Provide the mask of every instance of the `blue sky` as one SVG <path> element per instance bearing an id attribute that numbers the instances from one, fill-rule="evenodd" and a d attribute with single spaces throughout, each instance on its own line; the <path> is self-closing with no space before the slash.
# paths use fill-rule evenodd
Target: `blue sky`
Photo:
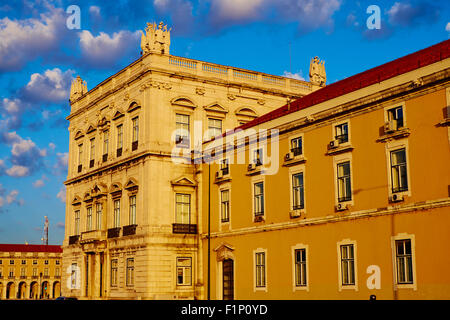
<path id="1" fill-rule="evenodd" d="M 69 113 L 68 95 L 72 79 L 78 75 L 88 82 L 88 90 L 139 57 L 139 30 L 144 30 L 146 22 L 158 22 L 162 20 L 172 27 L 171 54 L 274 74 L 308 79 L 309 60 L 316 55 L 326 61 L 327 82 L 331 83 L 447 39 L 450 35 L 450 1 L 399 0 L 395 1 L 298 0 L 175 0 L 59 1 L 44 0 L 40 1 L 18 1 L 0 4 L 0 243 L 41 243 L 44 215 L 50 219 L 49 244 L 61 244 L 64 237 L 65 195 L 63 185 L 67 172 L 68 134 L 66 117 Z M 67 29 L 67 7 L 74 4 L 79 6 L 81 14 L 81 29 Z M 371 5 L 377 5 L 381 12 L 381 30 L 368 30 L 366 22 L 370 15 L 365 10 Z"/>

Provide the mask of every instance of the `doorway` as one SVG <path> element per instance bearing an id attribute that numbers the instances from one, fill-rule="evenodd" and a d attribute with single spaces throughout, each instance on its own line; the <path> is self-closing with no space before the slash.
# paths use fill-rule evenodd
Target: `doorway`
<path id="1" fill-rule="evenodd" d="M 225 259 L 227 260 L 223 260 L 223 300 L 233 300 L 234 298 L 234 264 L 232 259 Z"/>

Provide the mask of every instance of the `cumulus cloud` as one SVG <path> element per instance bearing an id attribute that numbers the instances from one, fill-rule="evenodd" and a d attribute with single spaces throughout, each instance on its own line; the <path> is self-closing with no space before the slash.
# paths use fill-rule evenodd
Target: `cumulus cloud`
<path id="1" fill-rule="evenodd" d="M 84 30 L 79 34 L 82 57 L 80 61 L 86 66 L 89 66 L 97 68 L 107 68 L 114 67 L 120 59 L 128 55 L 132 51 L 139 52 L 140 31 L 133 32 L 127 31 L 114 32 L 111 37 L 108 33 L 101 32 L 96 36 L 92 35 L 90 31 Z"/>
<path id="2" fill-rule="evenodd" d="M 64 222 L 57 222 L 55 226 L 56 226 L 56 228 L 60 229 L 64 229 L 65 227 L 65 226 Z"/>
<path id="3" fill-rule="evenodd" d="M 28 61 L 31 61 L 40 56 L 47 56 L 56 51 L 61 40 L 67 32 L 65 25 L 65 12 L 60 8 L 49 7 L 49 11 L 40 15 L 39 18 L 32 18 L 21 20 L 12 20 L 7 17 L 0 19 L 0 57 L 0 72 L 20 70 Z"/>
<path id="4" fill-rule="evenodd" d="M 284 71 L 283 76 L 284 77 L 300 80 L 305 80 L 303 76 L 303 72 L 302 71 L 296 72 L 298 73 L 293 73 L 286 71 Z"/>
<path id="5" fill-rule="evenodd" d="M 447 32 L 450 32 L 450 22 L 448 22 L 445 29 Z"/>
<path id="6" fill-rule="evenodd" d="M 173 34 L 177 35 L 181 35 L 189 33 L 192 30 L 195 23 L 193 12 L 194 9 L 191 1 L 185 0 L 154 0 L 153 3 L 157 13 L 163 16 L 170 16 L 170 19 L 173 25 L 177 27 L 173 29 Z M 251 1 L 253 0 L 246 0 Z"/>
<path id="7" fill-rule="evenodd" d="M 57 160 L 53 167 L 53 173 L 54 175 L 58 175 L 67 174 L 68 162 L 68 156 L 69 156 L 68 152 L 64 153 L 58 153 L 60 152 L 56 153 L 57 159 Z"/>
<path id="8" fill-rule="evenodd" d="M 43 158 L 47 156 L 47 150 L 38 148 L 34 142 L 29 138 L 24 139 L 15 132 L 7 132 L 2 134 L 1 138 L 4 143 L 11 146 L 11 154 L 8 159 L 12 166 L 4 171 L 7 175 L 14 177 L 22 177 L 30 175 L 37 171 L 43 167 Z"/>
<path id="9" fill-rule="evenodd" d="M 28 101 L 33 102 L 39 102 L 60 103 L 68 100 L 70 88 L 73 78 L 74 71 L 69 69 L 64 72 L 57 68 L 45 70 L 43 74 L 36 73 L 32 74 L 28 83 L 22 90 L 23 97 Z"/>
<path id="10" fill-rule="evenodd" d="M 13 98 L 11 99 L 7 98 L 3 98 L 0 103 L 0 113 L 2 117 L 0 120 L 0 132 L 5 132 L 6 131 L 18 129 L 22 124 L 22 114 L 26 111 L 27 107 L 27 103 L 23 102 L 20 98 Z"/>
<path id="11" fill-rule="evenodd" d="M 409 26 L 414 24 L 423 22 L 432 21 L 439 16 L 439 8 L 430 3 L 420 2 L 416 4 L 412 4 L 408 1 L 409 2 L 395 2 L 393 6 L 387 11 L 388 19 L 389 23 L 393 25 L 405 26 Z"/>
<path id="12" fill-rule="evenodd" d="M 40 188 L 44 186 L 45 184 L 45 182 L 48 178 L 44 175 L 40 178 L 42 179 L 39 179 L 33 182 L 33 187 L 38 188 Z"/>
<path id="13" fill-rule="evenodd" d="M 61 202 L 65 203 L 66 201 L 66 190 L 64 186 L 63 186 L 57 194 L 56 196 Z"/>

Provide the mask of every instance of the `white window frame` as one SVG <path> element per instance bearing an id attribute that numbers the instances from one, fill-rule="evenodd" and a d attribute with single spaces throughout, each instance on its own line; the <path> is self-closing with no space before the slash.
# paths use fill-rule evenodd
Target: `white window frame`
<path id="1" fill-rule="evenodd" d="M 340 143 L 339 146 L 350 146 L 352 145 L 351 134 L 351 123 L 350 119 L 345 119 L 340 121 L 339 121 L 332 124 L 332 140 L 337 140 L 336 137 L 336 127 L 346 123 L 347 125 L 348 137 L 348 141 L 343 143 Z"/>
<path id="2" fill-rule="evenodd" d="M 260 145 L 250 149 L 249 159 L 249 163 L 251 164 L 255 163 L 256 165 L 255 158 L 255 153 L 257 150 L 261 150 L 260 158 L 261 162 L 261 166 L 264 166 L 267 162 L 267 150 L 266 145 Z"/>
<path id="3" fill-rule="evenodd" d="M 130 195 L 128 199 L 129 199 L 129 220 L 128 224 L 131 225 L 135 225 L 137 222 L 137 194 L 134 194 Z M 134 204 L 132 204 L 132 200 L 134 197 Z"/>
<path id="4" fill-rule="evenodd" d="M 210 124 L 210 120 L 219 121 L 220 121 L 221 125 L 220 131 L 221 130 L 220 134 L 223 134 L 223 131 L 224 119 L 215 117 L 213 116 L 208 116 L 207 119 L 207 140 L 211 140 L 214 137 L 218 136 L 218 134 L 215 134 L 211 131 L 215 131 L 219 128 L 215 127 L 211 127 Z"/>
<path id="5" fill-rule="evenodd" d="M 176 287 L 192 287 L 194 281 L 193 276 L 194 278 L 193 265 L 193 260 L 192 256 L 188 255 L 178 255 L 180 256 L 176 256 L 175 263 L 175 281 Z M 178 266 L 178 259 L 189 259 L 190 261 L 190 266 Z M 183 268 L 183 283 L 179 283 L 178 280 L 178 268 Z M 186 283 L 186 275 L 185 273 L 187 269 L 190 271 L 190 283 Z"/>
<path id="6" fill-rule="evenodd" d="M 293 292 L 300 291 L 305 291 L 309 292 L 309 283 L 310 285 L 309 276 L 309 246 L 306 244 L 297 244 L 293 246 L 291 246 L 292 262 L 292 286 Z M 296 283 L 296 260 L 295 251 L 297 250 L 305 250 L 306 261 L 305 266 L 306 264 L 306 286 L 297 286 Z"/>
<path id="7" fill-rule="evenodd" d="M 385 107 L 384 110 L 384 121 L 385 123 L 389 121 L 389 110 L 390 110 L 397 107 L 402 107 L 403 121 L 403 127 L 401 128 L 407 128 L 407 124 L 406 105 L 405 101 L 402 101 L 394 104 L 390 104 L 390 105 Z"/>
<path id="8" fill-rule="evenodd" d="M 299 133 L 294 135 L 293 135 L 288 138 L 288 152 L 292 152 L 291 149 L 292 149 L 291 144 L 292 146 L 292 140 L 299 138 L 301 138 L 302 144 L 302 151 L 300 155 L 297 155 L 297 157 L 300 157 L 305 156 L 305 144 L 304 133 Z"/>
<path id="9" fill-rule="evenodd" d="M 122 207 L 121 199 L 119 198 L 114 198 L 113 201 L 113 217 L 112 221 L 113 225 L 113 228 L 117 228 L 120 227 L 120 223 L 121 217 L 120 218 L 121 212 L 121 205 Z M 116 205 L 117 201 L 119 205 L 117 209 L 116 206 Z"/>
<path id="10" fill-rule="evenodd" d="M 355 240 L 345 239 L 344 240 L 337 242 L 337 251 L 338 273 L 338 289 L 339 291 L 346 290 L 353 290 L 358 291 L 358 260 L 357 247 L 357 243 Z M 344 245 L 353 245 L 354 261 L 354 271 L 355 283 L 352 285 L 343 285 L 341 260 L 341 246 L 343 246 Z"/>
<path id="11" fill-rule="evenodd" d="M 139 115 L 135 115 L 131 120 L 132 128 L 132 142 L 138 142 L 139 140 Z"/>
<path id="12" fill-rule="evenodd" d="M 193 220 L 192 211 L 193 213 L 192 203 L 193 205 L 193 196 L 191 192 L 181 191 L 177 191 L 179 192 L 174 192 L 174 216 L 175 214 L 174 220 L 176 224 L 195 224 L 195 222 Z M 188 222 L 180 222 L 178 221 L 177 202 L 177 196 L 178 194 L 182 195 L 186 195 L 189 196 L 189 205 Z"/>
<path id="13" fill-rule="evenodd" d="M 267 208 L 266 204 L 267 186 L 265 182 L 265 175 L 261 175 L 263 176 L 253 176 L 251 180 L 251 191 L 252 196 L 251 201 L 252 199 L 252 205 L 251 220 L 252 224 L 254 222 L 255 214 L 255 184 L 261 182 L 263 183 L 263 205 L 264 211 L 263 215 L 259 215 L 265 220 L 266 218 Z"/>
<path id="14" fill-rule="evenodd" d="M 183 126 L 187 124 L 183 122 L 179 122 L 176 117 L 179 116 L 187 117 L 187 123 L 188 131 L 187 129 L 188 137 L 187 135 L 188 140 L 188 144 L 184 145 L 185 144 L 177 144 L 176 137 L 179 136 L 183 136 L 184 138 L 184 135 L 176 133 L 175 136 L 175 140 L 174 142 L 177 148 L 191 148 L 191 116 L 190 112 L 189 114 L 185 112 L 176 112 L 175 115 L 175 127 L 176 131 L 181 130 L 186 130 L 182 128 L 178 128 L 178 124 L 180 124 Z"/>
<path id="15" fill-rule="evenodd" d="M 103 155 L 107 155 L 109 154 L 109 150 L 110 134 L 110 130 L 108 129 L 103 131 Z"/>
<path id="16" fill-rule="evenodd" d="M 354 189 L 355 191 L 354 179 L 353 168 L 352 157 L 351 153 L 347 153 L 343 154 L 337 155 L 333 157 L 334 182 L 335 198 L 335 205 L 342 204 L 354 205 Z M 338 165 L 345 162 L 350 162 L 350 172 L 351 194 L 351 200 L 340 202 L 339 203 L 338 181 L 337 183 L 338 177 Z"/>
<path id="17" fill-rule="evenodd" d="M 253 251 L 253 286 L 254 292 L 260 291 L 267 292 L 268 290 L 268 277 L 267 279 L 268 260 L 267 249 L 262 248 L 258 248 L 254 250 Z M 256 259 L 256 254 L 258 254 L 259 253 L 264 253 L 264 277 L 265 281 L 264 286 L 257 287 L 256 279 L 257 273 L 256 268 L 257 270 Z"/>
<path id="18" fill-rule="evenodd" d="M 119 259 L 116 257 L 112 257 L 110 261 L 110 286 L 113 287 L 117 287 L 119 282 L 119 274 L 118 276 L 119 270 Z M 115 261 L 115 265 L 113 267 L 113 261 Z"/>
<path id="19" fill-rule="evenodd" d="M 304 164 L 300 164 L 289 168 L 289 182 L 290 206 L 289 210 L 292 211 L 300 210 L 301 212 L 306 213 L 306 187 L 305 189 L 306 182 L 305 184 L 306 178 L 306 168 Z M 302 173 L 303 175 L 303 200 L 304 198 L 303 208 L 294 210 L 293 207 L 294 203 L 292 202 L 294 201 L 293 194 L 293 176 L 298 173 Z"/>
<path id="20" fill-rule="evenodd" d="M 392 183 L 391 160 L 391 152 L 400 149 L 405 148 L 406 158 L 407 177 L 408 185 L 408 190 L 400 192 L 394 193 L 397 195 L 405 195 L 411 197 L 412 191 L 412 183 L 410 175 L 410 167 L 409 146 L 408 139 L 408 138 L 391 141 L 386 143 L 385 147 L 386 157 L 387 168 L 388 190 L 388 198 L 394 194 L 392 191 Z"/>
<path id="21" fill-rule="evenodd" d="M 126 285 L 127 287 L 131 287 L 134 286 L 135 270 L 135 258 L 133 257 L 126 257 L 126 280 Z M 129 265 L 129 262 L 132 261 L 132 266 Z M 131 270 L 131 274 L 130 276 L 130 272 Z"/>
<path id="22" fill-rule="evenodd" d="M 416 264 L 415 235 L 413 234 L 403 233 L 399 233 L 396 235 L 391 237 L 392 260 L 393 266 L 393 280 L 394 290 L 403 289 L 413 289 L 415 292 L 417 289 L 417 269 Z M 413 283 L 409 284 L 399 284 L 397 278 L 397 271 L 396 250 L 396 246 L 395 244 L 396 240 L 407 240 L 408 238 L 411 242 L 412 267 L 413 269 Z"/>
<path id="23" fill-rule="evenodd" d="M 219 204 L 219 231 L 222 231 L 222 227 L 224 227 L 228 226 L 229 229 L 231 229 L 231 205 L 232 207 L 231 200 L 231 183 L 227 183 L 222 185 L 221 185 L 218 190 Z M 224 190 L 228 190 L 229 199 L 228 200 L 228 211 L 229 209 L 228 221 L 224 222 L 222 220 L 222 191 L 226 191 Z"/>

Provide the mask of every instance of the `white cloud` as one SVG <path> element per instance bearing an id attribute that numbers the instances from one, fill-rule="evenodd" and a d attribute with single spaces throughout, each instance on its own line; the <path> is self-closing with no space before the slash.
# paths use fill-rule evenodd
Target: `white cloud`
<path id="1" fill-rule="evenodd" d="M 66 191 L 64 185 L 57 194 L 56 197 L 61 200 L 61 202 L 65 203 L 66 201 Z"/>
<path id="2" fill-rule="evenodd" d="M 94 5 L 89 7 L 89 13 L 96 16 L 100 16 L 100 11 L 101 13 L 100 7 Z"/>
<path id="3" fill-rule="evenodd" d="M 45 180 L 49 179 L 44 175 L 40 178 L 42 179 L 36 180 L 37 181 L 33 182 L 33 185 L 35 188 L 39 188 L 44 186 L 45 184 Z"/>
<path id="4" fill-rule="evenodd" d="M 17 190 L 12 190 L 6 197 L 6 202 L 9 204 L 14 203 L 12 202 L 16 201 L 16 199 L 19 193 Z"/>
<path id="5" fill-rule="evenodd" d="M 450 22 L 448 22 L 445 29 L 447 32 L 450 32 Z"/>
<path id="6" fill-rule="evenodd" d="M 49 12 L 40 15 L 40 18 L 34 18 L 19 20 L 12 20 L 7 17 L 0 19 L 0 71 L 5 71 L 18 70 L 28 62 L 42 55 L 49 54 L 57 48 L 63 35 L 68 30 L 65 27 L 65 14 L 63 10 L 59 8 L 50 8 Z"/>
<path id="7" fill-rule="evenodd" d="M 27 167 L 19 165 L 13 165 L 12 167 L 6 170 L 7 175 L 14 177 L 23 177 L 29 175 L 30 171 L 31 170 Z"/>
<path id="8" fill-rule="evenodd" d="M 296 73 L 292 73 L 287 71 L 284 71 L 283 76 L 284 77 L 300 80 L 305 80 L 302 74 L 302 71 L 300 71 Z"/>
<path id="9" fill-rule="evenodd" d="M 236 20 L 248 19 L 253 18 L 259 15 L 259 11 L 265 3 L 271 2 L 266 0 L 212 0 L 211 7 L 213 14 L 217 17 L 222 19 L 231 21 Z"/>
<path id="10" fill-rule="evenodd" d="M 133 32 L 127 31 L 114 32 L 111 36 L 106 33 L 102 32 L 97 36 L 93 36 L 90 31 L 84 30 L 79 33 L 80 42 L 80 46 L 82 53 L 82 61 L 88 66 L 93 66 L 98 68 L 105 67 L 110 67 L 114 65 L 131 50 L 135 52 L 139 52 L 139 47 L 140 31 Z"/>
<path id="11" fill-rule="evenodd" d="M 54 150 L 56 147 L 57 146 L 53 143 L 51 141 L 48 145 L 48 147 L 52 150 Z"/>
<path id="12" fill-rule="evenodd" d="M 30 80 L 27 85 L 23 88 L 22 93 L 27 100 L 34 102 L 47 102 L 60 103 L 68 100 L 70 88 L 73 78 L 74 71 L 69 69 L 63 73 L 58 67 L 51 70 L 47 69 L 43 74 L 35 73 L 31 75 Z"/>

